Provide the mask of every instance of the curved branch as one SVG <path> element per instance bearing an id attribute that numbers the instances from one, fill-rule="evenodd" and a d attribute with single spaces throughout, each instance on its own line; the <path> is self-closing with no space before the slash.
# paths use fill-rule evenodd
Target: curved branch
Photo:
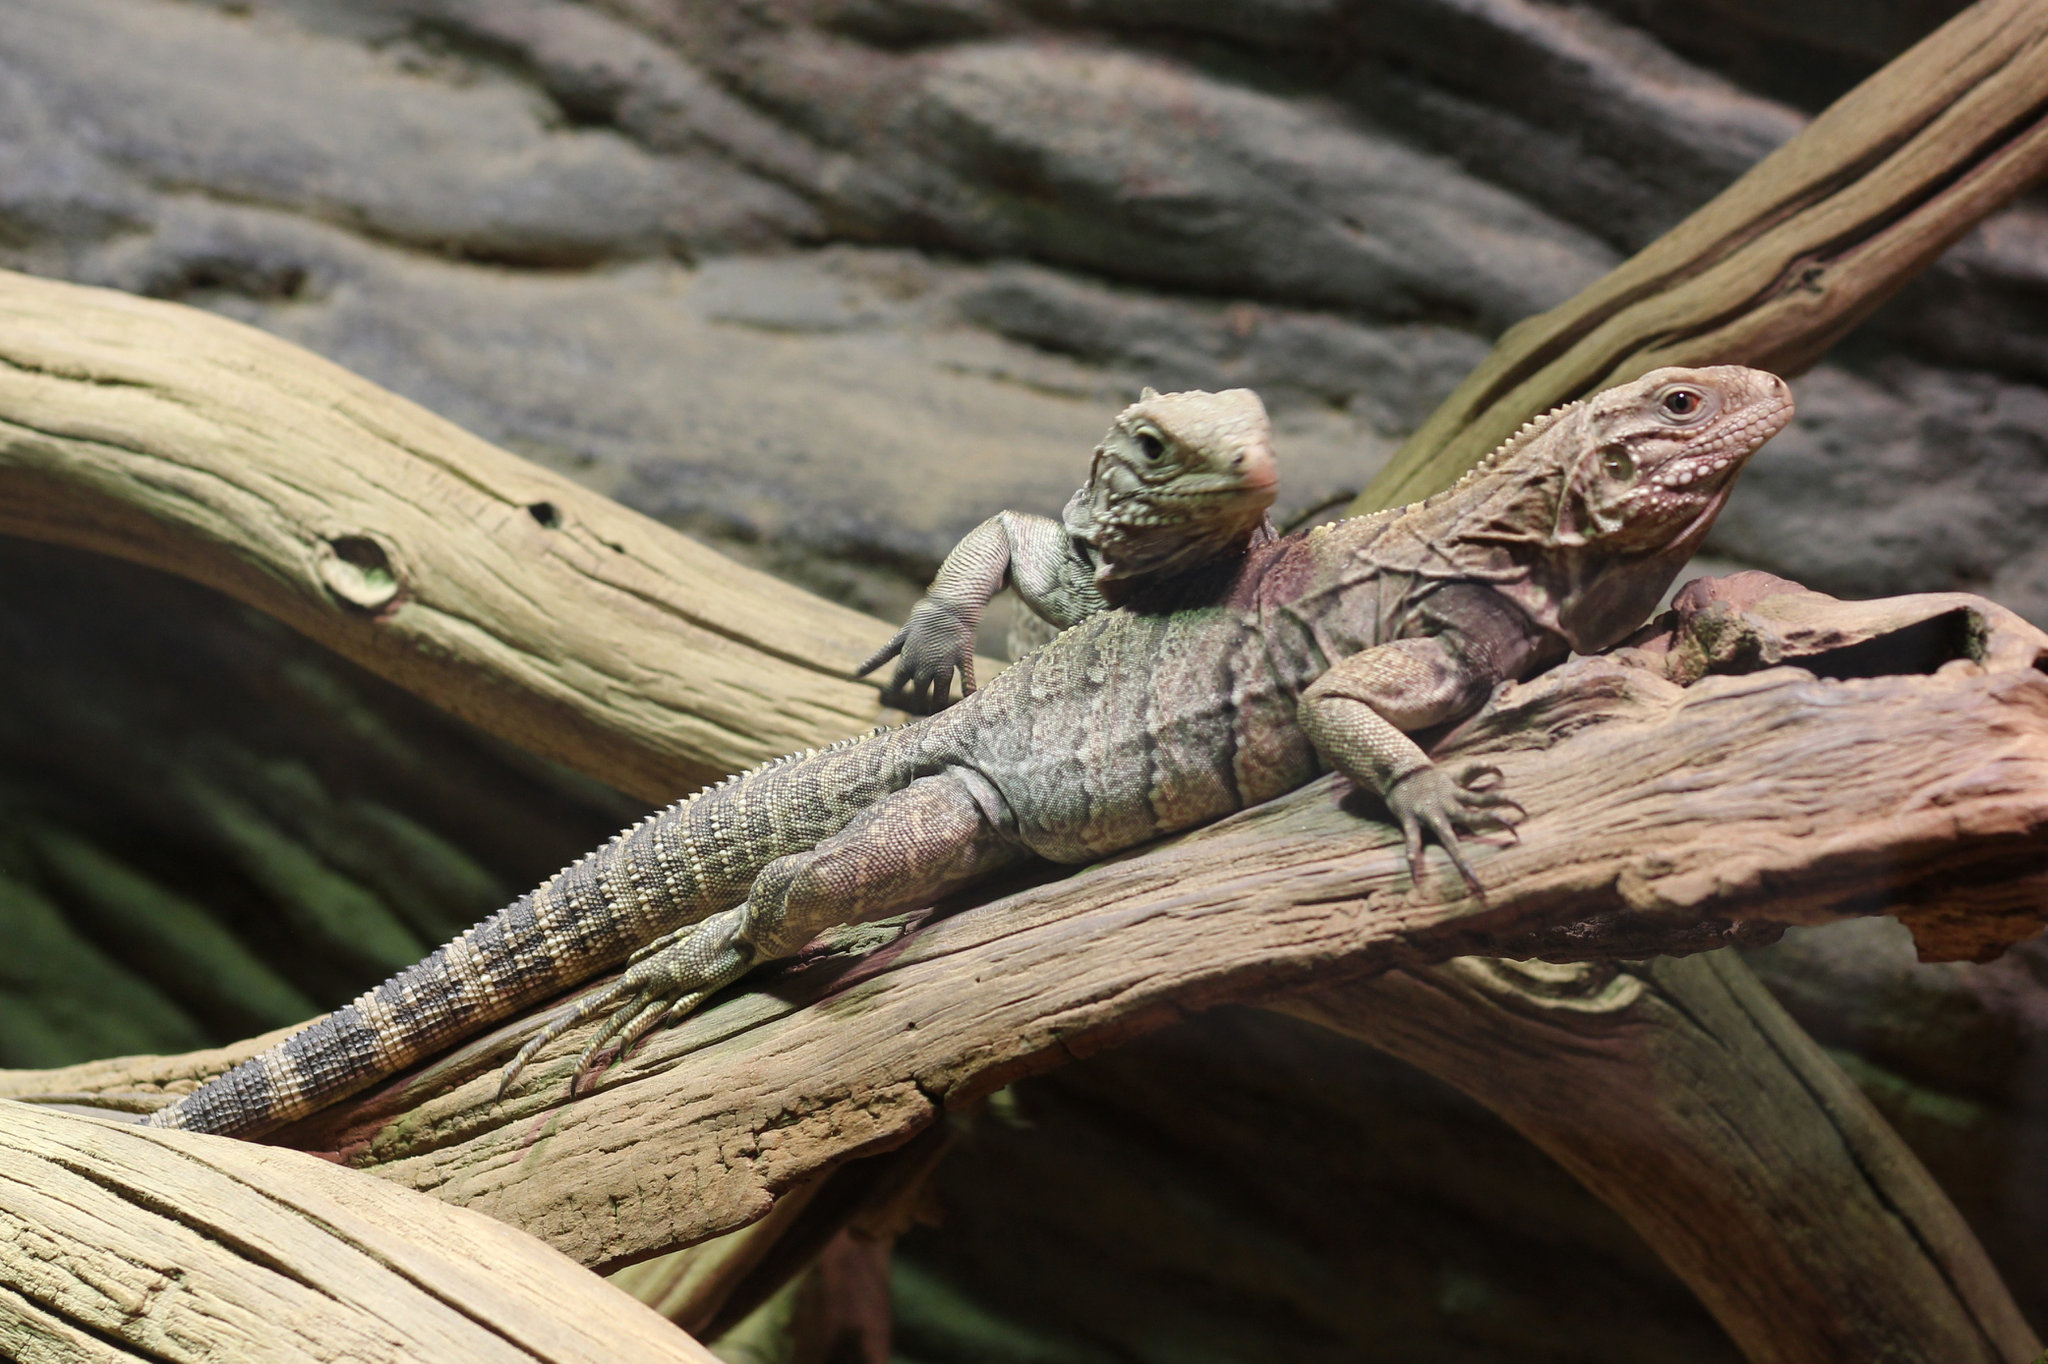
<path id="1" fill-rule="evenodd" d="M 1682 773 L 1663 767 L 1673 721 L 1628 714 L 1647 673 L 1574 671 L 1587 695 L 1523 690 L 1549 700 L 1465 741 L 1497 749 L 1542 822 L 1487 865 L 1504 879 L 1483 913 L 1402 892 L 1398 856 L 1384 834 L 1332 808 L 1328 785 L 1161 850 L 955 918 L 914 924 L 878 958 L 850 964 L 840 947 L 660 1038 L 579 1104 L 538 1088 L 494 1109 L 475 1075 L 512 1039 L 489 1041 L 294 1135 L 387 1174 L 519 1219 L 596 1263 L 647 1253 L 759 1217 L 778 1192 L 843 1158 L 903 1140 L 945 1103 L 1195 1007 L 1467 952 L 1628 953 L 1699 949 L 1764 924 L 1874 910 L 1898 874 L 1922 941 L 1951 956 L 1991 951 L 2034 925 L 2042 902 L 2042 681 L 2031 665 L 2017 670 L 1830 683 L 1716 679 L 1670 705 L 1699 760 Z M 482 725 L 652 799 L 767 755 L 859 729 L 873 715 L 873 693 L 839 678 L 880 628 L 741 570 L 279 342 L 186 309 L 0 276 L 0 529 L 122 553 L 226 589 Z M 1567 308 L 1519 327 L 1374 488 L 1389 499 L 1440 484 L 1529 414 L 1655 362 L 1741 358 L 1795 368 L 2040 168 L 2043 15 L 2021 0 L 1985 0 L 1860 90 L 1721 198 Z M 216 1072 L 215 1061 L 169 1058 L 5 1079 L 11 1092 L 126 1089 Z M 1588 810 L 1655 830 L 1650 849 L 1583 822 Z M 1941 1339 L 1940 1306 L 1912 1329 Z M 566 1052 L 536 1082 L 563 1083 Z M 1545 775 L 1590 783 L 1536 792 Z M 1576 754 L 1553 774 L 1543 749 Z M 1618 785 L 1661 771 L 1664 787 Z"/>
<path id="2" fill-rule="evenodd" d="M 665 801 L 719 775 L 871 726 L 880 712 L 876 689 L 849 676 L 890 627 L 741 566 L 648 518 L 500 449 L 411 403 L 285 341 L 188 307 L 0 271 L 0 531 L 108 552 L 193 578 L 235 596 L 484 728 L 651 801 Z"/>
<path id="3" fill-rule="evenodd" d="M 1665 365 L 1740 363 L 1796 375 L 1972 227 L 2048 172 L 2048 13 L 2031 0 L 1981 0 L 1870 77 L 1713 200 L 1601 280 L 1551 311 L 1519 323 L 1401 448 L 1353 506 L 1360 512 L 1417 499 L 1451 482 L 1535 414 Z"/>
<path id="4" fill-rule="evenodd" d="M 145 1360 L 179 1364 L 256 1359 L 323 1364 L 336 1360 L 468 1360 L 528 1364 L 716 1364 L 712 1354 L 648 1308 L 512 1227 L 387 1183 L 365 1180 L 302 1153 L 151 1131 L 19 1104 L 0 1105 L 0 1311 L 0 1356 L 17 1360 Z"/>
<path id="5" fill-rule="evenodd" d="M 1876 1341 L 1900 1364 L 1996 1364 L 2033 1359 L 2040 1346 L 1960 1213 L 1883 1118 L 1732 953 L 1641 962 L 1553 965 L 1468 958 L 1311 992 L 1279 1007 L 1387 1051 L 1458 1087 L 1504 1118 L 1618 1211 L 1698 1295 L 1754 1364 L 1868 1358 Z"/>
<path id="6" fill-rule="evenodd" d="M 524 1019 L 415 1074 L 280 1133 L 278 1138 L 508 1220 L 592 1266 L 626 1262 L 740 1226 L 763 1215 L 777 1196 L 837 1162 L 903 1143 L 949 1105 L 1193 1010 L 1480 952 L 1583 958 L 1695 950 L 1852 913 L 1891 912 L 1941 925 L 1945 950 L 1977 956 L 2039 929 L 2048 872 L 2048 638 L 1987 603 L 1951 594 L 1872 605 L 1777 593 L 1735 618 L 1709 603 L 1700 633 L 1760 663 L 1822 643 L 1816 666 L 1962 616 L 1956 656 L 1931 673 L 1834 679 L 1792 666 L 1678 686 L 1663 674 L 1696 664 L 1700 653 L 1662 638 L 1624 656 L 1580 660 L 1505 692 L 1450 742 L 1448 754 L 1496 761 L 1531 814 L 1519 843 L 1478 852 L 1486 900 L 1473 900 L 1440 856 L 1420 889 L 1410 886 L 1397 834 L 1362 813 L 1334 777 L 1149 851 L 953 913 L 851 930 L 649 1042 L 579 1099 L 566 1089 L 586 1029 L 546 1049 L 510 1100 L 494 1102 L 498 1064 L 543 1018 Z M 0 1089 L 127 1091 L 135 1104 L 164 1062 L 8 1075 Z"/>

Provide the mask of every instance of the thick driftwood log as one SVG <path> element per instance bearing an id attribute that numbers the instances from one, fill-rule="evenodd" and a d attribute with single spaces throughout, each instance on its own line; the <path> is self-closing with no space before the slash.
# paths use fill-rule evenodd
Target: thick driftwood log
<path id="1" fill-rule="evenodd" d="M 658 1314 L 522 1233 L 487 1217 L 340 1169 L 303 1153 L 145 1129 L 6 1102 L 0 1114 L 0 1356 L 26 1364 L 135 1359 L 192 1364 L 257 1361 L 465 1361 L 714 1364 L 714 1356 Z"/>
<path id="2" fill-rule="evenodd" d="M 2032 1359 L 2040 1346 L 1956 1208 L 1882 1118 L 1730 952 L 1637 963 L 1509 963 L 1470 957 L 1414 973 L 1399 971 L 1301 996 L 1285 1010 L 1364 1040 L 1447 1080 L 1500 1114 L 1622 1214 L 1690 1286 L 1757 1364 L 1868 1358 L 1876 1341 L 1900 1364 L 1999 1364 Z"/>
<path id="3" fill-rule="evenodd" d="M 831 1163 L 901 1143 L 954 1105 L 1077 1050 L 1094 1049 L 1192 1009 L 1486 950 L 1585 958 L 1717 946 L 1767 927 L 1897 907 L 1941 925 L 1945 951 L 1975 955 L 2038 929 L 2048 876 L 2048 640 L 1987 603 L 1950 596 L 1909 600 L 1888 619 L 1949 623 L 1963 652 L 1927 674 L 1831 677 L 1788 666 L 1678 686 L 1659 671 L 1706 655 L 1705 648 L 1642 648 L 1623 658 L 1584 659 L 1508 690 L 1449 741 L 1450 755 L 1496 761 L 1531 814 L 1518 844 L 1477 850 L 1486 901 L 1471 899 L 1439 853 L 1420 889 L 1410 887 L 1394 832 L 1361 814 L 1333 778 L 1157 849 L 955 914 L 848 931 L 801 963 L 656 1036 L 580 1099 L 566 1089 L 583 1031 L 551 1046 L 510 1100 L 495 1104 L 496 1066 L 539 1022 L 524 1019 L 411 1077 L 285 1131 L 280 1138 L 508 1220 L 591 1266 L 620 1264 L 743 1225 Z M 138 1091 L 190 1063 L 152 1060 L 7 1076 L 8 1091 Z M 1743 635 L 1727 607 L 1708 602 L 1695 616 L 1711 640 Z M 1750 640 L 1785 639 L 1773 597 L 1757 605 Z M 1911 627 L 1871 640 L 1840 632 L 1853 675 L 1870 644 L 1918 638 Z M 1761 642 L 1734 653 L 1767 663 Z"/>
<path id="4" fill-rule="evenodd" d="M 1836 102 L 1798 135 L 1673 229 L 1569 302 L 1511 327 L 1495 349 L 1408 441 L 1357 501 L 1359 511 L 1415 500 L 1454 480 L 1532 415 L 1664 365 L 1743 363 L 1794 375 L 1814 363 L 1831 345 L 1964 233 L 2048 172 L 2048 10 L 2034 0 L 1980 0 Z"/>
<path id="5" fill-rule="evenodd" d="M 737 564 L 646 517 L 487 443 L 440 417 L 297 347 L 249 327 L 182 306 L 0 271 L 0 531 L 109 552 L 195 579 L 233 595 L 486 729 L 651 801 L 665 801 L 719 775 L 873 725 L 879 710 L 876 690 L 847 676 L 892 628 Z"/>

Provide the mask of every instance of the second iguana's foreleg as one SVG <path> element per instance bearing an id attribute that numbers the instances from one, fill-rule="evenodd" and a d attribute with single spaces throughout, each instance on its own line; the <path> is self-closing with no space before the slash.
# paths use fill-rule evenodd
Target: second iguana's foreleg
<path id="1" fill-rule="evenodd" d="M 1456 653 L 1440 636 L 1399 640 L 1343 659 L 1317 679 L 1303 694 L 1298 715 L 1304 730 L 1329 765 L 1382 796 L 1401 825 L 1412 874 L 1421 881 L 1424 831 L 1441 843 L 1466 882 L 1477 891 L 1478 881 L 1459 849 L 1458 830 L 1511 829 L 1522 808 L 1497 790 L 1499 770 L 1487 765 L 1469 765 L 1455 780 L 1432 762 L 1408 734 L 1468 714 L 1483 702 L 1492 681 Z"/>
<path id="2" fill-rule="evenodd" d="M 1022 513 L 1002 512 L 977 526 L 952 549 L 904 627 L 858 669 L 861 677 L 895 657 L 899 662 L 885 694 L 906 708 L 923 714 L 945 707 L 956 672 L 964 695 L 976 689 L 973 646 L 976 629 L 987 601 L 1011 585 L 1031 610 L 1063 629 L 1106 605 L 1085 576 L 1074 573 L 1068 533 L 1058 521 Z"/>
<path id="3" fill-rule="evenodd" d="M 648 1030 L 688 1014 L 712 994 L 761 963 L 791 956 L 827 928 L 923 907 L 976 877 L 1029 855 L 1004 828 L 1002 797 L 977 773 L 951 768 L 885 797 L 812 849 L 778 858 L 760 871 L 745 902 L 642 947 L 620 978 L 555 1019 L 507 1068 L 501 1094 L 537 1049 L 583 1019 L 609 1009 L 612 1016 L 586 1049 L 577 1076 L 593 1069 L 596 1058 L 616 1037 L 621 1056 Z"/>

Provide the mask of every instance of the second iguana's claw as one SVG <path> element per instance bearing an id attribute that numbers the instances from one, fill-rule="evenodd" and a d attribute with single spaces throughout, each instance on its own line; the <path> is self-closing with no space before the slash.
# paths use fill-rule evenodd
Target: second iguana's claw
<path id="1" fill-rule="evenodd" d="M 1415 883 L 1420 885 L 1424 872 L 1424 832 L 1443 847 L 1463 879 L 1476 895 L 1484 892 L 1460 848 L 1459 831 L 1513 830 L 1526 813 L 1521 806 L 1498 790 L 1502 777 L 1498 768 L 1477 763 L 1462 770 L 1456 780 L 1436 766 L 1423 767 L 1402 778 L 1385 795 L 1386 802 L 1402 828 L 1406 854 Z"/>
<path id="2" fill-rule="evenodd" d="M 863 677 L 892 658 L 898 659 L 894 675 L 883 691 L 884 698 L 914 713 L 927 714 L 942 709 L 949 703 L 954 675 L 959 675 L 963 697 L 975 690 L 973 642 L 975 621 L 949 605 L 927 597 L 914 609 L 908 622 L 854 674 Z"/>

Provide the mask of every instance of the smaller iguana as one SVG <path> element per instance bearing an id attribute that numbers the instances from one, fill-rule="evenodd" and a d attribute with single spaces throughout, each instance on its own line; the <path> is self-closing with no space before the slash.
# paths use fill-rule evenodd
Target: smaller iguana
<path id="1" fill-rule="evenodd" d="M 979 524 L 949 553 L 904 627 L 859 669 L 863 677 L 894 657 L 899 663 L 885 694 L 904 708 L 922 714 L 945 708 L 956 672 L 964 695 L 975 690 L 973 638 L 984 606 L 1007 586 L 1036 617 L 1058 632 L 1108 608 L 1142 580 L 1154 582 L 1261 542 L 1274 534 L 1266 513 L 1277 493 L 1277 475 L 1267 414 L 1257 394 L 1247 389 L 1161 394 L 1147 387 L 1138 401 L 1121 411 L 1093 455 L 1088 482 L 1071 496 L 1059 520 L 1007 510 Z"/>

